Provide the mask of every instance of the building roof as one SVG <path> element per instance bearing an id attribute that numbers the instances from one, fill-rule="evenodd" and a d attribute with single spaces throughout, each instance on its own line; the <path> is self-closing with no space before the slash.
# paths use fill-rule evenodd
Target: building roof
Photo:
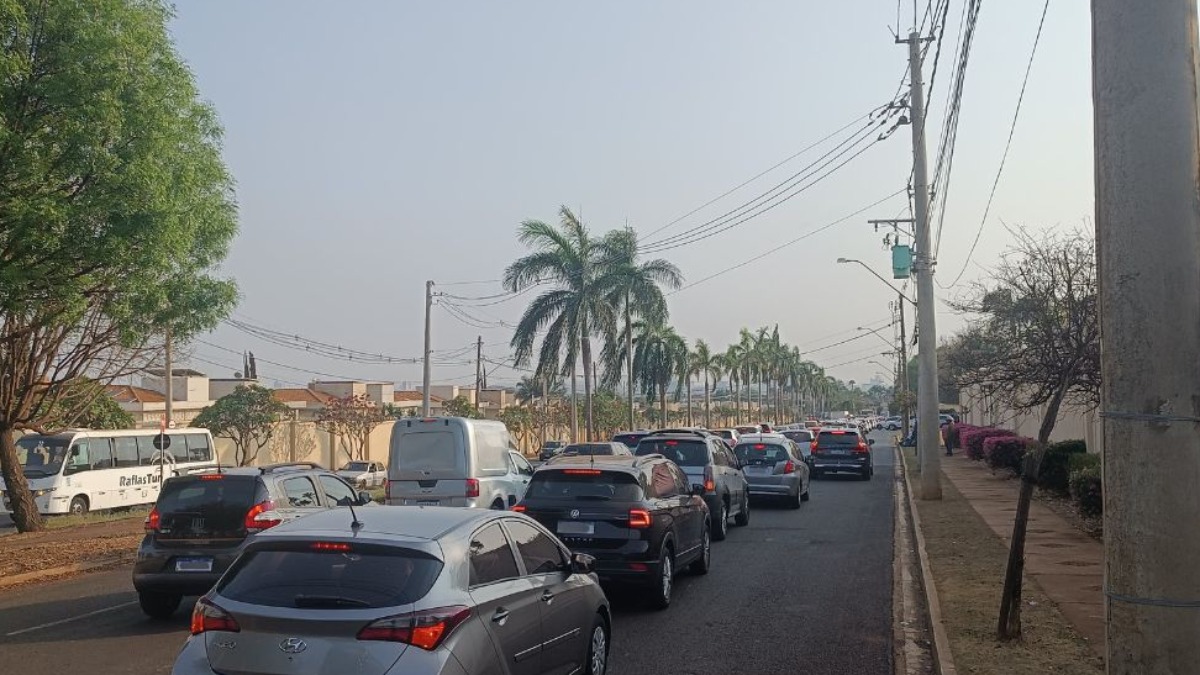
<path id="1" fill-rule="evenodd" d="M 161 403 L 165 402 L 165 395 L 159 392 L 141 387 L 130 385 L 108 385 L 106 388 L 107 393 L 115 400 L 119 403 Z"/>
<path id="2" fill-rule="evenodd" d="M 274 389 L 272 392 L 275 399 L 283 403 L 297 403 L 325 405 L 337 398 L 324 392 L 308 388 L 293 388 L 291 389 Z"/>
<path id="3" fill-rule="evenodd" d="M 407 402 L 419 402 L 423 401 L 423 396 L 421 391 L 394 391 L 393 401 L 396 403 Z M 440 403 L 444 400 L 438 396 L 430 395 L 431 402 L 436 402 Z"/>
<path id="4" fill-rule="evenodd" d="M 207 377 L 206 374 L 192 369 L 184 368 L 172 368 L 172 373 L 174 377 Z M 145 372 L 151 376 L 162 377 L 165 373 L 165 369 L 147 369 Z"/>

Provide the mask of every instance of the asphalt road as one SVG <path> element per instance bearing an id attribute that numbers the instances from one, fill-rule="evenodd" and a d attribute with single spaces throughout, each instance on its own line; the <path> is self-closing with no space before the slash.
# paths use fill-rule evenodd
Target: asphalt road
<path id="1" fill-rule="evenodd" d="M 676 675 L 727 674 L 890 675 L 892 668 L 893 454 L 881 438 L 874 452 L 876 472 L 870 483 L 848 478 L 813 481 L 810 500 L 797 510 L 755 503 L 749 527 L 731 528 L 728 540 L 713 544 L 713 568 L 706 577 L 680 576 L 672 608 L 662 612 L 645 609 L 635 595 L 614 594 L 614 631 L 610 673 L 621 675 L 661 672 Z M 0 592 L 0 664 L 18 665 L 22 675 L 58 675 L 66 671 L 102 675 L 167 673 L 188 632 L 189 602 L 167 623 L 145 620 L 136 604 L 127 568 Z"/>

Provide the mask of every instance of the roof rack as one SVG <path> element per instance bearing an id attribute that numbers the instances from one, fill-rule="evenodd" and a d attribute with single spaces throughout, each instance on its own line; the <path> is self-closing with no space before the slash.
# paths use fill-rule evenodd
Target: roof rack
<path id="1" fill-rule="evenodd" d="M 260 467 L 260 473 L 265 474 L 283 470 L 295 470 L 310 469 L 323 470 L 325 467 L 313 462 L 288 462 L 286 463 L 279 463 Z"/>

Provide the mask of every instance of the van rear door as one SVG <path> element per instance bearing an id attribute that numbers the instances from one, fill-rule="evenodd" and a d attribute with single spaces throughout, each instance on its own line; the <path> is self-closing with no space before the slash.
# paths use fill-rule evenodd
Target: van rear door
<path id="1" fill-rule="evenodd" d="M 446 419 L 403 420 L 396 423 L 391 443 L 388 473 L 388 503 L 395 505 L 420 505 L 465 506 L 468 498 L 468 482 L 467 439 L 462 424 L 452 424 Z"/>

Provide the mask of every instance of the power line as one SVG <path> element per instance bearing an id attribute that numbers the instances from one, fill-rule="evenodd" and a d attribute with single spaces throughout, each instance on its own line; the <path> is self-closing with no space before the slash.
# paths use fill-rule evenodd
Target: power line
<path id="1" fill-rule="evenodd" d="M 938 226 L 936 231 L 933 255 L 935 261 L 939 251 L 944 222 L 960 117 L 965 76 L 978 17 L 981 0 L 969 0 L 964 9 L 959 38 L 958 58 L 953 74 L 953 86 L 948 90 L 947 109 L 944 119 L 933 183 L 933 193 L 930 206 L 938 209 Z"/>
<path id="2" fill-rule="evenodd" d="M 402 357 L 350 348 L 309 338 L 296 334 L 291 334 L 235 318 L 226 318 L 223 323 L 239 331 L 267 342 L 291 349 L 351 362 L 385 364 L 398 363 L 412 364 L 422 362 L 419 357 Z"/>

